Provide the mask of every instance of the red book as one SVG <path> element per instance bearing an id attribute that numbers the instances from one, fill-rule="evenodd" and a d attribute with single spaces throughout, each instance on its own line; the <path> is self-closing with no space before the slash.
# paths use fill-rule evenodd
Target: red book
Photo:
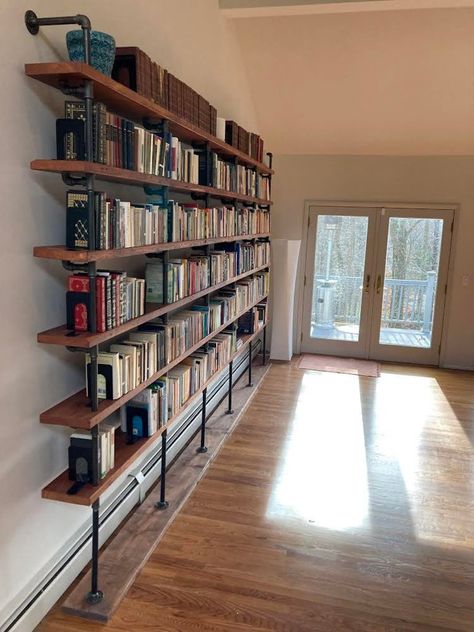
<path id="1" fill-rule="evenodd" d="M 121 273 L 113 272 L 111 275 L 113 282 L 114 295 L 112 299 L 115 303 L 115 318 L 113 326 L 114 327 L 120 326 L 121 302 L 120 293 L 120 289 Z"/>
<path id="2" fill-rule="evenodd" d="M 96 329 L 98 333 L 106 332 L 105 299 L 105 278 L 98 276 L 96 279 Z M 90 285 L 89 276 L 85 275 L 70 275 L 68 278 L 68 291 L 83 292 L 89 293 L 90 289 Z M 75 331 L 88 331 L 87 313 L 76 310 L 75 317 Z"/>
<path id="3" fill-rule="evenodd" d="M 89 284 L 89 277 L 86 275 L 70 275 L 68 278 L 68 291 L 85 292 L 89 292 L 90 285 Z"/>
<path id="4" fill-rule="evenodd" d="M 106 308 L 105 291 L 106 281 L 104 277 L 98 276 L 96 279 L 96 291 L 97 289 L 96 298 L 96 326 L 97 332 L 101 333 L 106 331 Z"/>

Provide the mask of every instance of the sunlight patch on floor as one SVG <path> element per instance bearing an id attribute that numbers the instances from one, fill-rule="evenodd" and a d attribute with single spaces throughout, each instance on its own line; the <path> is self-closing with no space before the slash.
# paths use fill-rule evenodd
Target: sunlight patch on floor
<path id="1" fill-rule="evenodd" d="M 283 463 L 276 480 L 267 511 L 267 517 L 278 518 L 297 517 L 321 527 L 337 530 L 357 528 L 368 522 L 368 487 L 363 425 L 358 378 L 353 376 L 337 375 L 330 373 L 322 374 L 306 373 L 303 377 L 295 414 L 289 425 L 289 437 L 282 458 Z"/>

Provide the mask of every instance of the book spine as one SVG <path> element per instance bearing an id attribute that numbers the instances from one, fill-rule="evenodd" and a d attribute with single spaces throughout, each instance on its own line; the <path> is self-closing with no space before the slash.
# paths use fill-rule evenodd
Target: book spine
<path id="1" fill-rule="evenodd" d="M 105 278 L 98 276 L 96 279 L 96 311 L 97 315 L 96 320 L 96 324 L 97 332 L 101 333 L 106 331 L 106 311 L 105 288 Z"/>

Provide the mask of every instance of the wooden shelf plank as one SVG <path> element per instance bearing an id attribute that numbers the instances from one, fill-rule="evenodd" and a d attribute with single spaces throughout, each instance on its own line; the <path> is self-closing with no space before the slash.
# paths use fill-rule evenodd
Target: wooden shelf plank
<path id="1" fill-rule="evenodd" d="M 139 255 L 154 254 L 166 251 L 198 247 L 213 244 L 225 243 L 241 241 L 246 241 L 270 237 L 270 233 L 262 233 L 258 234 L 211 238 L 206 239 L 158 244 L 119 249 L 101 250 L 90 251 L 84 250 L 70 250 L 63 245 L 41 246 L 34 247 L 33 251 L 34 257 L 54 260 L 67 261 L 75 263 L 88 263 L 94 261 L 101 261 Z"/>
<path id="2" fill-rule="evenodd" d="M 145 118 L 169 120 L 170 131 L 184 141 L 191 142 L 208 142 L 213 150 L 221 154 L 238 158 L 241 163 L 258 168 L 261 173 L 272 174 L 273 172 L 268 166 L 256 160 L 205 131 L 186 121 L 177 115 L 99 72 L 85 63 L 61 62 L 54 63 L 34 63 L 25 65 L 25 74 L 45 84 L 61 90 L 63 86 L 75 87 L 83 85 L 86 80 L 92 81 L 94 89 L 94 98 L 103 103 L 115 112 L 130 118 L 138 120 Z"/>
<path id="3" fill-rule="evenodd" d="M 81 488 L 77 494 L 70 495 L 66 493 L 73 483 L 69 478 L 67 470 L 62 473 L 42 490 L 42 498 L 86 506 L 92 505 L 117 478 L 122 475 L 135 460 L 159 438 L 165 429 L 170 427 L 179 416 L 194 403 L 197 398 L 222 369 L 219 370 L 197 391 L 187 401 L 178 413 L 171 419 L 150 438 L 140 440 L 133 444 L 127 445 L 125 435 L 119 429 L 116 433 L 115 448 L 115 466 L 96 487 L 88 484 Z M 248 344 L 262 332 L 266 324 L 264 324 L 257 332 L 240 337 L 242 344 L 229 360 L 233 360 Z"/>
<path id="4" fill-rule="evenodd" d="M 69 329 L 64 325 L 47 330 L 38 334 L 37 339 L 39 343 L 59 345 L 80 348 L 90 348 L 112 339 L 165 314 L 183 307 L 195 301 L 200 298 L 247 277 L 269 268 L 270 264 L 267 264 L 241 274 L 170 304 L 164 305 L 149 303 L 146 304 L 146 311 L 144 315 L 126 322 L 120 326 L 102 333 L 82 332 L 75 333 Z"/>
<path id="5" fill-rule="evenodd" d="M 222 189 L 195 184 L 139 172 L 86 161 L 43 159 L 32 160 L 30 164 L 31 170 L 53 173 L 63 173 L 84 175 L 89 174 L 95 175 L 98 179 L 125 184 L 131 184 L 159 186 L 167 186 L 172 190 L 178 192 L 202 194 L 222 199 L 237 200 L 251 204 L 257 204 L 263 206 L 272 206 L 272 201 L 253 197 Z"/>
<path id="6" fill-rule="evenodd" d="M 170 370 L 234 322 L 242 315 L 268 296 L 264 295 L 241 311 L 235 317 L 228 321 L 199 341 L 179 357 L 158 371 L 152 376 L 135 388 L 116 400 L 100 400 L 97 411 L 92 411 L 84 388 L 41 414 L 40 419 L 41 423 L 65 426 L 73 428 L 90 429 L 105 419 Z"/>

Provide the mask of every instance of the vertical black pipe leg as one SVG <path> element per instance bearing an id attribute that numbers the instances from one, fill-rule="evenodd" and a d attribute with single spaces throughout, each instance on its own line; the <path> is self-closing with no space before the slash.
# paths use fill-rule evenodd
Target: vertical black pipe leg
<path id="1" fill-rule="evenodd" d="M 228 408 L 226 412 L 226 414 L 233 414 L 234 412 L 232 408 L 232 399 L 233 377 L 233 363 L 232 360 L 229 364 L 229 379 L 228 400 Z"/>
<path id="2" fill-rule="evenodd" d="M 166 459 L 167 437 L 167 429 L 163 430 L 162 439 L 161 464 L 160 493 L 160 499 L 155 505 L 156 508 L 163 510 L 167 508 L 169 504 L 166 500 Z"/>
<path id="3" fill-rule="evenodd" d="M 208 450 L 205 444 L 206 434 L 206 414 L 207 392 L 207 388 L 204 388 L 202 395 L 202 406 L 201 429 L 201 441 L 200 446 L 197 450 L 198 453 L 206 453 Z"/>
<path id="4" fill-rule="evenodd" d="M 262 358 L 262 365 L 265 365 L 266 363 L 266 327 L 264 327 L 263 332 L 263 339 Z"/>
<path id="5" fill-rule="evenodd" d="M 248 382 L 247 386 L 250 387 L 254 386 L 253 385 L 252 380 L 252 342 L 251 340 L 249 344 L 248 361 Z"/>
<path id="6" fill-rule="evenodd" d="M 103 597 L 103 593 L 98 588 L 98 564 L 99 542 L 99 499 L 92 506 L 92 568 L 91 589 L 89 593 L 87 594 L 86 599 L 89 604 L 96 604 L 102 601 Z"/>
<path id="7" fill-rule="evenodd" d="M 97 486 L 99 483 L 100 461 L 99 440 L 98 424 L 92 428 L 91 434 L 92 438 L 92 478 L 91 482 L 93 486 Z"/>

